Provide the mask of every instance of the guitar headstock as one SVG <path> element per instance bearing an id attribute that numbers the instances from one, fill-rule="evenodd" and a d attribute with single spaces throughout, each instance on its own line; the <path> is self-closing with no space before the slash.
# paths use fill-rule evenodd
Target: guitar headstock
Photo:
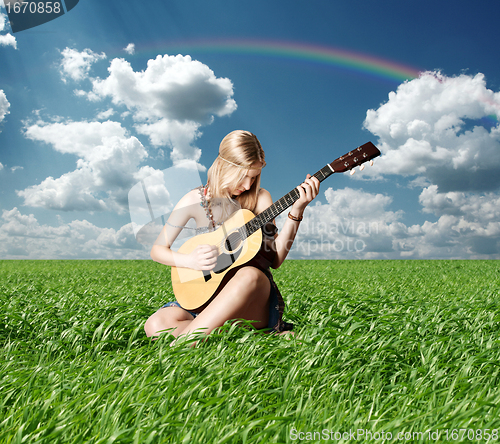
<path id="1" fill-rule="evenodd" d="M 330 165 L 334 172 L 343 172 L 351 170 L 355 167 L 373 159 L 381 154 L 377 147 L 370 142 L 368 142 L 355 149 L 333 161 Z M 350 172 L 353 173 L 354 171 Z"/>

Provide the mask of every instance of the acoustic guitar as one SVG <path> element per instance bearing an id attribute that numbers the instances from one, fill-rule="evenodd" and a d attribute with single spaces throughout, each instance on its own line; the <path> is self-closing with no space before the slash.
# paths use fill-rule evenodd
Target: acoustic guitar
<path id="1" fill-rule="evenodd" d="M 217 245 L 219 253 L 216 265 L 212 270 L 199 271 L 187 268 L 172 267 L 171 272 L 173 291 L 178 302 L 184 309 L 195 310 L 207 303 L 216 293 L 221 284 L 225 285 L 224 279 L 228 273 L 238 267 L 247 263 L 255 257 L 263 245 L 262 228 L 297 201 L 300 196 L 299 191 L 295 188 L 255 217 L 251 211 L 243 209 L 237 211 L 220 227 L 215 231 L 198 235 L 188 240 L 179 248 L 178 252 L 188 254 L 201 244 Z M 313 175 L 321 182 L 332 174 L 345 172 L 380 155 L 378 148 L 370 142 L 368 142 L 333 161 Z"/>

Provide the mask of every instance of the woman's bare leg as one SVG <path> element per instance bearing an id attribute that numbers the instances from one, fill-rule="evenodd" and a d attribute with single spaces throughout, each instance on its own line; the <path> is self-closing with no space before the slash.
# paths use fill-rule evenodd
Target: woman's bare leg
<path id="1" fill-rule="evenodd" d="M 178 333 L 183 335 L 198 331 L 207 334 L 211 333 L 214 329 L 223 325 L 227 320 L 240 318 L 255 321 L 253 325 L 258 329 L 264 328 L 268 326 L 269 316 L 269 306 L 270 284 L 269 280 L 265 274 L 260 270 L 251 266 L 247 266 L 238 270 L 221 291 L 214 299 L 192 322 L 186 323 L 184 328 Z"/>
<path id="2" fill-rule="evenodd" d="M 149 337 L 158 335 L 161 330 L 174 329 L 169 332 L 176 337 L 178 336 L 180 332 L 184 329 L 193 321 L 194 317 L 184 309 L 175 306 L 173 307 L 168 307 L 162 308 L 149 317 L 145 324 L 144 328 L 147 336 Z"/>

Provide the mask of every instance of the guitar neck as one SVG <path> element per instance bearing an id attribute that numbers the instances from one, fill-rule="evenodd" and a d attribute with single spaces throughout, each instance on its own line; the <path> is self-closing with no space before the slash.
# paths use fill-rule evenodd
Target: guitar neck
<path id="1" fill-rule="evenodd" d="M 245 224 L 246 235 L 249 236 L 275 218 L 296 202 L 300 197 L 299 191 L 295 187 L 294 189 L 282 197 L 261 213 Z M 315 177 L 321 182 L 331 175 L 334 172 L 330 165 L 327 165 L 313 175 Z"/>
<path id="2" fill-rule="evenodd" d="M 313 175 L 321 182 L 335 172 L 345 172 L 374 158 L 381 154 L 377 147 L 370 142 L 367 142 L 327 165 Z M 272 220 L 296 202 L 300 196 L 299 191 L 295 188 L 258 215 L 244 225 L 245 235 L 249 236 Z"/>

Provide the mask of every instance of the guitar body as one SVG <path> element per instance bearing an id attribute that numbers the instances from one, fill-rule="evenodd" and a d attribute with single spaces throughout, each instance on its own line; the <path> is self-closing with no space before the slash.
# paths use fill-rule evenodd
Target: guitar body
<path id="1" fill-rule="evenodd" d="M 215 268 L 209 271 L 200 271 L 187 268 L 172 267 L 171 271 L 172 285 L 175 297 L 183 309 L 192 310 L 199 308 L 209 301 L 216 292 L 224 277 L 232 270 L 241 265 L 245 264 L 255 257 L 262 245 L 262 230 L 257 230 L 245 239 L 241 239 L 237 230 L 255 217 L 251 211 L 243 209 L 233 214 L 223 225 L 213 232 L 205 233 L 194 237 L 185 242 L 179 249 L 178 253 L 189 254 L 199 245 L 203 244 L 216 245 L 219 250 L 219 256 Z"/>

